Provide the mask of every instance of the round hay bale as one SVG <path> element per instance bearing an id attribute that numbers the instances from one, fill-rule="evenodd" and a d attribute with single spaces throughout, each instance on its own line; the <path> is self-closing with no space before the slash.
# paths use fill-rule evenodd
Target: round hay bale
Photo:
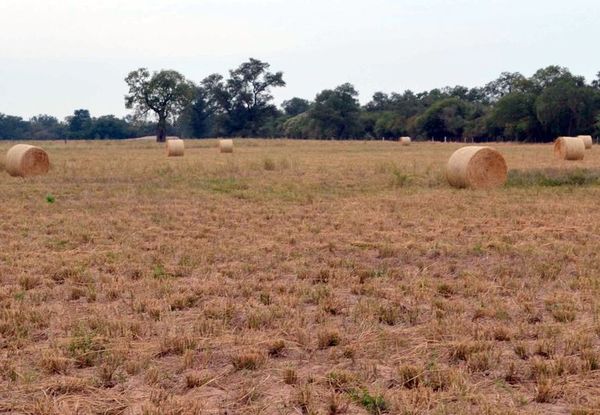
<path id="1" fill-rule="evenodd" d="M 167 156 L 170 157 L 180 157 L 184 155 L 184 141 L 180 139 L 168 139 L 166 142 L 166 146 Z"/>
<path id="2" fill-rule="evenodd" d="M 50 163 L 48 155 L 42 148 L 25 144 L 17 144 L 9 149 L 6 155 L 5 164 L 5 169 L 11 176 L 18 177 L 26 177 L 46 174 L 49 170 Z"/>
<path id="3" fill-rule="evenodd" d="M 219 142 L 219 148 L 221 153 L 233 153 L 234 148 L 233 141 L 232 139 L 221 139 Z"/>
<path id="4" fill-rule="evenodd" d="M 446 176 L 449 184 L 455 187 L 462 188 L 482 189 L 498 187 L 502 186 L 506 182 L 508 169 L 504 158 L 498 151 L 490 147 L 482 146 L 468 146 L 460 149 L 453 153 L 448 162 L 446 170 Z"/>
<path id="5" fill-rule="evenodd" d="M 584 143 L 586 151 L 587 150 L 592 148 L 593 144 L 593 140 L 592 136 L 588 135 L 579 135 L 578 138 L 580 138 Z"/>
<path id="6" fill-rule="evenodd" d="M 585 146 L 584 141 L 577 137 L 560 137 L 556 139 L 554 146 L 554 152 L 557 157 L 564 160 L 583 160 L 585 151 Z"/>
<path id="7" fill-rule="evenodd" d="M 405 146 L 409 146 L 410 145 L 412 140 L 411 139 L 410 137 L 401 137 L 400 140 L 401 145 Z"/>

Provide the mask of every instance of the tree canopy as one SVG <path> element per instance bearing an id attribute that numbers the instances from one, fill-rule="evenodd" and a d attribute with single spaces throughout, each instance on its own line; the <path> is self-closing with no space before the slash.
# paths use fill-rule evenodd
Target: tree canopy
<path id="1" fill-rule="evenodd" d="M 195 86 L 178 72 L 171 70 L 163 70 L 152 74 L 144 67 L 129 73 L 125 80 L 129 88 L 129 94 L 125 96 L 125 102 L 126 108 L 135 110 L 136 116 L 145 118 L 151 111 L 158 120 L 157 131 L 157 141 L 162 142 L 166 140 L 168 119 L 174 119 L 190 104 L 194 97 Z"/>
<path id="2" fill-rule="evenodd" d="M 133 110 L 132 115 L 123 118 L 107 115 L 95 117 L 86 109 L 77 109 L 62 121 L 52 116 L 41 114 L 26 120 L 16 116 L 0 114 L 0 139 L 50 139 L 54 138 L 77 139 L 125 138 L 155 134 L 162 141 L 168 133 L 187 137 L 275 137 L 327 139 L 396 139 L 404 134 L 423 140 L 460 140 L 499 141 L 514 140 L 534 142 L 550 141 L 561 135 L 600 134 L 600 72 L 588 82 L 584 77 L 571 73 L 568 68 L 554 65 L 539 69 L 529 77 L 517 72 L 502 72 L 498 78 L 478 87 L 447 86 L 424 91 L 376 92 L 369 101 L 361 105 L 358 92 L 352 84 L 346 83 L 317 92 L 313 97 L 294 97 L 283 101 L 279 107 L 274 103 L 273 90 L 287 86 L 282 71 L 272 71 L 269 63 L 252 58 L 225 74 L 211 74 L 195 84 L 176 71 L 149 72 L 145 67 L 132 72 L 125 78 L 129 91 L 125 101 L 126 107 Z"/>
<path id="3" fill-rule="evenodd" d="M 278 115 L 278 110 L 272 102 L 271 88 L 286 86 L 282 72 L 271 73 L 269 64 L 252 58 L 247 62 L 243 63 L 236 69 L 230 71 L 228 80 L 218 74 L 213 74 L 204 79 L 201 84 L 202 92 L 209 104 L 209 110 L 215 119 L 217 131 L 222 135 L 228 136 L 235 135 L 245 137 L 261 135 L 264 126 L 270 118 Z"/>

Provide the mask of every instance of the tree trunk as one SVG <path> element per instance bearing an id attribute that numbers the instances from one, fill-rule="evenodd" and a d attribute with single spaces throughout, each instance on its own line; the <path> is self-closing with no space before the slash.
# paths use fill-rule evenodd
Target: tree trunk
<path id="1" fill-rule="evenodd" d="M 167 122 L 166 117 L 159 117 L 158 125 L 157 130 L 157 142 L 162 143 L 162 142 L 166 142 L 166 128 Z"/>

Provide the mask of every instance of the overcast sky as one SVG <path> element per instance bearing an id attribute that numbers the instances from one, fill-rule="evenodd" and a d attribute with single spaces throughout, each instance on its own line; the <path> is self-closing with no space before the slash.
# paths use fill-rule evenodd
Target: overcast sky
<path id="1" fill-rule="evenodd" d="M 318 91 L 347 82 L 353 83 L 361 93 L 361 101 L 366 103 L 375 91 L 421 90 L 450 85 L 480 86 L 495 78 L 503 71 L 519 71 L 529 76 L 538 68 L 553 64 L 565 66 L 591 80 L 600 69 L 600 0 L 167 0 L 0 0 L 0 112 L 25 117 L 46 113 L 62 118 L 77 108 L 87 108 L 96 116 L 107 114 L 126 115 L 122 96 L 128 91 L 123 80 L 129 71 L 141 67 L 178 70 L 195 82 L 214 72 L 224 73 L 251 57 L 270 62 L 273 70 L 282 70 L 288 86 L 275 91 L 276 102 L 296 96 L 312 99 Z"/>

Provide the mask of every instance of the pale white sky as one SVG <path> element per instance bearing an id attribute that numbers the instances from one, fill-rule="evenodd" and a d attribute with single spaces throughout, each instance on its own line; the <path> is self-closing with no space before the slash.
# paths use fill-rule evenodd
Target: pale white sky
<path id="1" fill-rule="evenodd" d="M 121 116 L 126 114 L 122 96 L 128 91 L 123 80 L 129 71 L 143 66 L 153 70 L 174 68 L 196 83 L 213 72 L 225 73 L 251 56 L 271 63 L 272 69 L 284 71 L 287 87 L 275 91 L 276 102 L 296 96 L 312 99 L 320 90 L 351 81 L 360 92 L 362 102 L 367 102 L 375 91 L 423 90 L 448 85 L 479 86 L 495 78 L 503 71 L 519 71 L 529 76 L 538 68 L 553 64 L 565 66 L 591 80 L 600 69 L 598 42 L 600 38 L 600 0 L 181 0 L 0 0 L 0 112 L 27 117 L 44 112 L 62 118 L 77 108 L 87 108 L 96 116 L 111 113 Z"/>

